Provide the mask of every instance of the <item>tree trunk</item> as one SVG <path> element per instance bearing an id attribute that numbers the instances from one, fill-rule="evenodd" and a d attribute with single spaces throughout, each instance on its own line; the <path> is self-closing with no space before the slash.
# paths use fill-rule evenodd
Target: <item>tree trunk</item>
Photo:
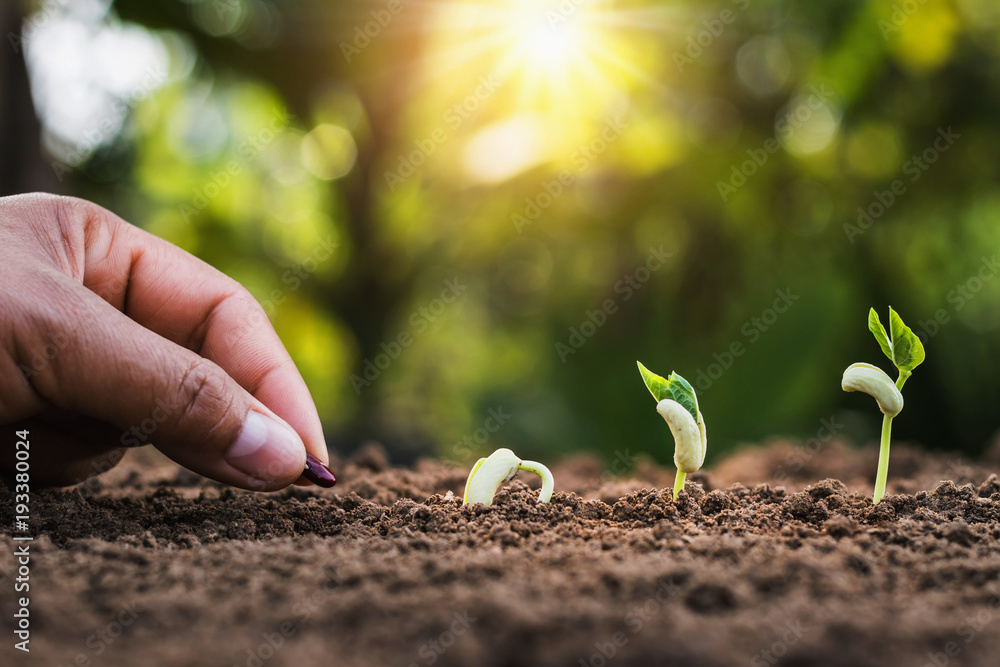
<path id="1" fill-rule="evenodd" d="M 22 3 L 16 2 L 0 2 L 0 33 L 4 43 L 0 48 L 0 196 L 36 191 L 56 192 L 63 189 L 41 147 L 41 127 L 34 109 L 21 40 L 21 26 L 23 18 Z"/>

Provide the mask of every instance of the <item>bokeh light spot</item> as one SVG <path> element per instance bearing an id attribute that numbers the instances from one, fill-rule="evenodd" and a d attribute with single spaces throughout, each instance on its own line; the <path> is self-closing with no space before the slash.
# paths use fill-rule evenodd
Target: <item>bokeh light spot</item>
<path id="1" fill-rule="evenodd" d="M 351 133 L 343 127 L 334 124 L 324 123 L 316 127 L 305 136 L 301 144 L 302 159 L 307 169 L 316 176 L 324 180 L 331 180 L 343 177 L 351 171 L 357 159 L 357 147 Z"/>
<path id="2" fill-rule="evenodd" d="M 890 125 L 882 123 L 868 123 L 851 133 L 846 146 L 846 157 L 849 167 L 853 172 L 870 180 L 881 180 L 889 177 L 899 169 L 901 160 L 901 142 L 897 131 Z"/>
<path id="3" fill-rule="evenodd" d="M 779 38 L 768 36 L 757 36 L 747 41 L 739 50 L 736 57 L 736 70 L 738 78 L 743 87 L 756 97 L 765 97 L 776 93 L 783 89 L 791 75 L 791 60 L 787 50 Z"/>
<path id="4" fill-rule="evenodd" d="M 542 124 L 536 115 L 523 115 L 488 127 L 480 131 L 469 140 L 464 151 L 464 163 L 468 175 L 476 181 L 494 183 L 503 181 L 543 161 L 546 157 L 546 144 Z"/>

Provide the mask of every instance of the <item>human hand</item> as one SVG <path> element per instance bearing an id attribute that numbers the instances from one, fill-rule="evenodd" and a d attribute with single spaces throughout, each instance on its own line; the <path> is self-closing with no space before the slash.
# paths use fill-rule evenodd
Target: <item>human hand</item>
<path id="1" fill-rule="evenodd" d="M 274 490 L 309 479 L 328 487 L 336 481 L 326 466 L 328 454 L 317 411 L 305 383 L 256 300 L 240 284 L 195 257 L 85 200 L 42 194 L 29 194 L 0 198 L 0 423 L 13 430 L 30 429 L 31 480 L 37 485 L 58 486 L 77 483 L 118 463 L 127 447 L 151 443 L 181 465 L 215 480 L 247 489 Z M 13 448 L 7 448 L 0 469 L 7 476 L 13 473 Z"/>

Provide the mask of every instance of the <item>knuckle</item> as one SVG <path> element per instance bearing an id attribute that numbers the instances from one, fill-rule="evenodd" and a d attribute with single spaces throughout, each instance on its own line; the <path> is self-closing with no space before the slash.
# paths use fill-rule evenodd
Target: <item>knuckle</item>
<path id="1" fill-rule="evenodd" d="M 234 346 L 239 346 L 249 337 L 256 333 L 261 327 L 270 325 L 268 317 L 264 309 L 251 292 L 241 285 L 236 285 L 235 289 L 231 298 L 238 309 L 239 316 L 231 334 L 229 343 Z"/>
<path id="2" fill-rule="evenodd" d="M 227 321 L 226 344 L 232 347 L 238 346 L 249 334 L 253 332 L 261 317 L 266 318 L 261 307 L 249 291 L 237 282 L 227 278 L 230 283 L 227 289 L 206 312 L 199 323 L 192 330 L 184 347 L 197 352 L 202 348 L 210 330 L 217 329 L 216 324 L 221 320 Z M 257 309 L 261 312 L 256 316 Z"/>
<path id="3" fill-rule="evenodd" d="M 253 320 L 262 317 L 267 318 L 263 308 L 253 294 L 243 285 L 234 281 L 231 285 L 232 291 L 232 296 L 241 306 L 244 313 L 247 318 Z"/>
<path id="4" fill-rule="evenodd" d="M 33 235 L 38 250 L 51 262 L 78 281 L 82 281 L 86 254 L 86 241 L 100 235 L 107 226 L 107 214 L 100 206 L 79 198 L 42 193 L 28 195 L 22 202 L 22 221 L 27 232 Z"/>
<path id="5" fill-rule="evenodd" d="M 51 219 L 56 231 L 67 241 L 67 246 L 73 239 L 78 237 L 89 221 L 96 218 L 95 211 L 96 206 L 84 200 L 71 197 L 59 196 L 54 196 L 47 203 L 51 211 Z"/>
<path id="6" fill-rule="evenodd" d="M 200 429 L 209 424 L 213 428 L 220 423 L 233 403 L 233 394 L 227 377 L 220 368 L 208 360 L 199 358 L 191 362 L 180 377 L 177 388 L 177 398 L 175 405 L 179 406 L 178 423 L 197 425 Z"/>
<path id="7" fill-rule="evenodd" d="M 45 202 L 54 208 L 60 213 L 66 215 L 68 220 L 75 220 L 78 224 L 98 206 L 84 199 L 68 196 L 51 194 L 46 196 Z"/>

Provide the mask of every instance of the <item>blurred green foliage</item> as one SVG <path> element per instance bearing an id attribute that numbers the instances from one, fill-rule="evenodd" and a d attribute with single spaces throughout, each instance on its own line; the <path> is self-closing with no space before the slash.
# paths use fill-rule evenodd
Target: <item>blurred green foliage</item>
<path id="1" fill-rule="evenodd" d="M 241 281 L 261 300 L 312 390 L 334 448 L 343 450 L 377 437 L 403 458 L 428 451 L 465 461 L 505 444 L 524 456 L 538 459 L 582 450 L 648 452 L 666 463 L 672 450 L 634 367 L 636 358 L 665 373 L 676 370 L 694 383 L 709 429 L 711 458 L 736 444 L 780 433 L 812 438 L 824 419 L 836 413 L 843 434 L 865 442 L 876 437 L 877 416 L 863 397 L 840 392 L 840 374 L 850 362 L 880 358 L 865 326 L 869 306 L 896 308 L 917 333 L 928 334 L 925 371 L 912 379 L 895 435 L 932 446 L 980 450 L 996 430 L 1000 282 L 989 268 L 1000 238 L 1000 124 L 1000 8 L 993 0 L 648 2 L 529 3 L 553 33 L 504 18 L 521 0 L 446 2 L 203 0 L 159 3 L 117 0 L 112 12 L 161 36 L 171 56 L 171 80 L 135 108 L 121 138 L 74 174 L 73 189 L 197 255 Z M 511 417 L 484 438 L 488 409 L 500 408 Z M 575 20 L 582 27 L 569 36 L 556 32 Z M 320 260 L 324 239 L 338 247 Z M 651 263 L 650 247 L 670 256 Z"/>

